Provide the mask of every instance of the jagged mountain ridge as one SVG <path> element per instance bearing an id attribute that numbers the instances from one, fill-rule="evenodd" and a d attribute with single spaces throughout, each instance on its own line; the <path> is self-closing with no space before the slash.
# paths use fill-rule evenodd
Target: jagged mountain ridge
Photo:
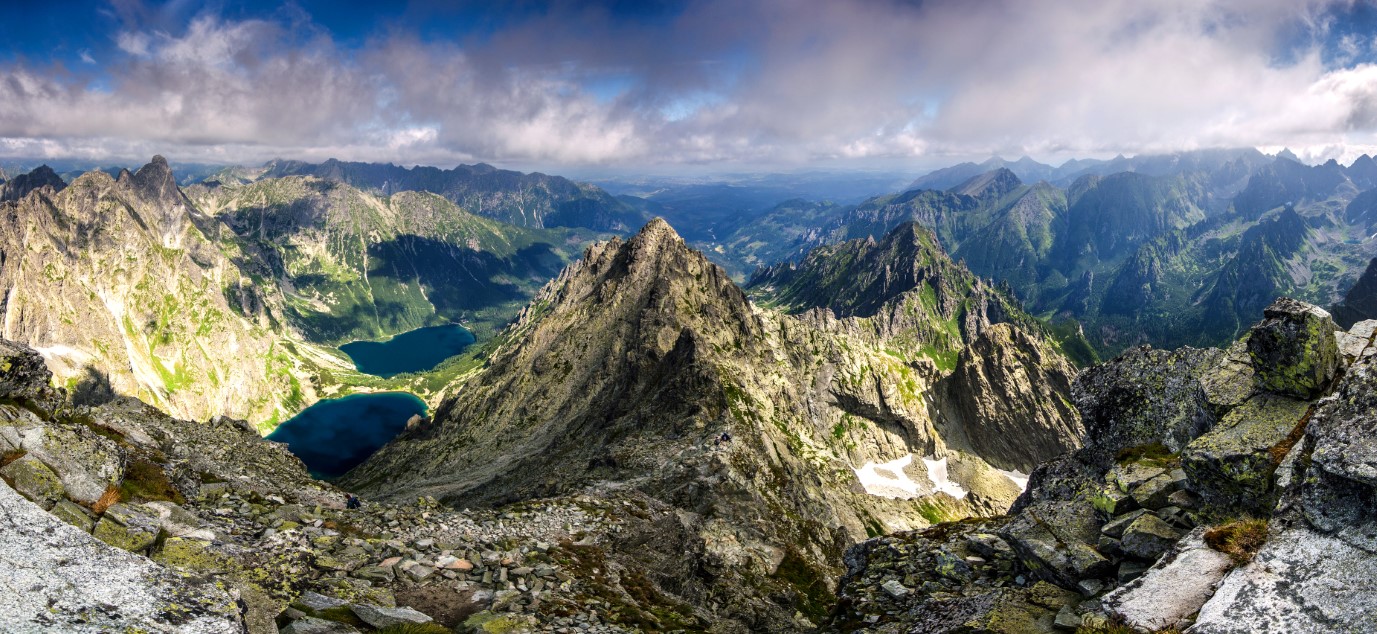
<path id="1" fill-rule="evenodd" d="M 0 206 L 5 212 L 0 278 L 6 291 L 4 335 L 42 350 L 63 385 L 138 396 L 186 419 L 226 414 L 250 419 L 267 430 L 324 396 L 361 387 L 413 390 L 425 396 L 447 384 L 449 378 L 403 377 L 389 383 L 356 373 L 350 360 L 332 346 L 355 338 L 380 338 L 420 326 L 463 321 L 485 340 L 516 314 L 527 299 L 595 234 L 583 230 L 521 228 L 474 216 L 436 195 L 408 191 L 382 199 L 343 184 L 302 177 L 257 180 L 244 184 L 179 188 L 166 160 L 159 157 L 135 172 L 90 172 L 60 191 L 50 184 Z"/>
<path id="2" fill-rule="evenodd" d="M 316 399 L 304 362 L 343 366 L 343 361 L 284 334 L 281 298 L 256 283 L 235 262 L 236 254 L 202 231 L 215 221 L 198 213 L 178 189 L 166 162 L 159 156 L 135 173 L 122 172 L 117 180 L 101 172 L 90 172 L 59 192 L 46 186 L 15 202 L 1 203 L 0 242 L 0 284 L 5 290 L 3 337 L 32 345 L 43 353 L 62 382 L 72 389 L 83 383 L 108 383 L 118 392 L 137 396 L 186 418 L 204 418 L 223 413 L 266 421 L 284 416 Z"/>
<path id="3" fill-rule="evenodd" d="M 409 169 L 390 164 L 347 162 L 332 159 L 319 164 L 281 160 L 272 161 L 265 166 L 260 178 L 306 175 L 347 183 L 357 188 L 386 195 L 409 190 L 435 193 L 474 213 L 523 227 L 577 227 L 622 233 L 630 232 L 648 219 L 646 215 L 618 200 L 596 186 L 580 183 L 558 176 L 502 170 L 486 164 L 460 165 L 449 170 L 420 166 Z"/>
<path id="4" fill-rule="evenodd" d="M 211 187 L 195 186 L 189 189 L 199 208 L 221 221 L 231 239 L 236 238 L 285 289 L 290 320 L 312 341 L 334 344 L 362 339 L 374 339 L 434 323 L 463 322 L 485 341 L 513 317 L 536 290 L 557 273 L 595 233 L 567 228 L 538 229 L 508 225 L 468 213 L 439 195 L 409 190 L 378 198 L 341 182 L 293 176 Z"/>
<path id="5" fill-rule="evenodd" d="M 409 429 L 341 481 L 346 485 L 388 500 L 428 494 L 455 505 L 482 505 L 583 491 L 638 490 L 687 513 L 682 520 L 686 570 L 707 566 L 732 584 L 763 584 L 749 597 L 710 596 L 728 606 L 724 615 L 759 628 L 770 622 L 789 630 L 796 604 L 760 601 L 777 590 L 779 557 L 796 558 L 819 575 L 839 564 L 840 545 L 877 532 L 998 509 L 1018 487 L 962 444 L 945 441 L 935 386 L 944 376 L 930 361 L 909 363 L 905 353 L 889 353 L 861 335 L 754 307 L 723 271 L 687 245 L 665 222 L 656 220 L 631 239 L 596 245 L 547 287 L 502 338 L 487 367 L 435 410 L 433 421 Z M 1056 440 L 1026 443 L 998 463 L 1021 467 L 1076 445 L 1079 428 L 1073 413 L 1050 406 L 1058 385 L 1005 384 L 993 400 L 1024 396 L 1021 406 L 1040 407 L 1061 425 L 1023 431 Z M 1047 374 L 1075 374 L 1070 365 L 1046 344 L 1025 339 L 1027 347 L 1009 354 Z M 884 480 L 894 483 L 915 482 L 914 501 L 869 495 L 856 474 L 890 463 Z M 959 501 L 922 480 L 942 481 L 941 468 L 965 491 Z M 989 347 L 1003 349 L 1019 336 L 1005 326 L 990 328 Z M 1002 380 L 973 371 L 952 381 Z M 734 438 L 721 446 L 712 440 L 725 430 Z"/>
<path id="6" fill-rule="evenodd" d="M 1059 330 L 1074 329 L 1071 320 L 1084 324 L 1086 337 L 1105 357 L 1141 343 L 1160 345 L 1223 345 L 1246 327 L 1251 316 L 1277 294 L 1291 294 L 1326 305 L 1338 300 L 1373 254 L 1369 194 L 1360 194 L 1366 162 L 1359 160 L 1346 168 L 1334 163 L 1311 167 L 1282 156 L 1263 164 L 1245 155 L 1225 160 L 1227 154 L 1184 155 L 1155 169 L 1080 177 L 1064 189 L 1045 183 L 1026 185 L 1007 167 L 979 174 L 944 191 L 918 190 L 878 197 L 843 212 L 822 230 L 807 234 L 814 245 L 882 235 L 900 223 L 914 221 L 934 230 L 943 246 L 980 276 L 1008 283 L 1019 300 Z M 1304 242 L 1298 246 L 1260 248 L 1259 237 L 1290 206 L 1304 220 Z M 1250 290 L 1243 301 L 1225 298 L 1228 277 L 1246 271 Z M 768 243 L 769 235 L 744 229 L 746 236 Z"/>

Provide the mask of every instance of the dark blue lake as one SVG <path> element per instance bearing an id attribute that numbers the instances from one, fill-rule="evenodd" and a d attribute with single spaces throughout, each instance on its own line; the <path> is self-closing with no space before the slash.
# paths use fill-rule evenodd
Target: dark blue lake
<path id="1" fill-rule="evenodd" d="M 445 325 L 418 329 L 399 334 L 384 342 L 358 341 L 340 346 L 340 350 L 349 355 L 360 372 L 387 378 L 403 373 L 429 370 L 448 358 L 460 353 L 476 340 L 471 332 L 459 325 Z"/>
<path id="2" fill-rule="evenodd" d="M 286 443 L 291 451 L 304 462 L 314 477 L 325 479 L 338 477 L 359 464 L 403 430 L 412 414 L 426 415 L 426 404 L 413 394 L 398 392 L 384 392 L 352 395 L 334 399 L 323 400 L 309 407 L 276 428 L 267 438 L 274 441 Z"/>

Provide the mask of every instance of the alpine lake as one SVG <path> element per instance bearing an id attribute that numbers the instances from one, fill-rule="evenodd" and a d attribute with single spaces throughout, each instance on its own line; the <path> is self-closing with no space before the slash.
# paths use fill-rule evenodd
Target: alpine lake
<path id="1" fill-rule="evenodd" d="M 291 451 L 303 461 L 314 477 L 327 480 L 339 477 L 362 462 L 403 430 L 411 416 L 427 415 L 427 405 L 419 398 L 407 392 L 380 392 L 356 394 L 319 401 L 278 426 L 267 438 L 274 441 L 286 443 Z M 467 348 L 476 340 L 471 332 L 459 325 L 446 325 L 418 329 L 399 334 L 386 341 L 356 341 L 341 346 L 360 372 L 388 378 L 405 373 L 426 371 Z"/>

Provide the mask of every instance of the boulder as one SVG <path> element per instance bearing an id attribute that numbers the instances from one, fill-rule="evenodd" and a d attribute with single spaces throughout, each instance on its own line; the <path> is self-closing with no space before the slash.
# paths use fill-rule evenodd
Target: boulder
<path id="1" fill-rule="evenodd" d="M 1130 492 L 1137 505 L 1143 508 L 1154 510 L 1159 509 L 1167 505 L 1169 496 L 1182 488 L 1186 478 L 1185 473 L 1179 469 L 1172 469 L 1153 478 L 1143 483 Z"/>
<path id="2" fill-rule="evenodd" d="M 416 624 L 432 622 L 432 618 L 420 612 L 407 607 L 390 608 L 368 605 L 357 605 L 351 605 L 352 612 L 360 619 L 372 627 L 381 628 L 409 623 Z"/>
<path id="3" fill-rule="evenodd" d="M 1147 560 L 1155 560 L 1176 543 L 1181 534 L 1155 515 L 1145 514 L 1133 521 L 1124 531 L 1120 547 L 1125 554 Z"/>
<path id="4" fill-rule="evenodd" d="M 1226 555 L 1209 548 L 1203 541 L 1204 528 L 1193 530 L 1143 575 L 1111 592 L 1102 599 L 1102 604 L 1109 613 L 1119 616 L 1129 625 L 1138 629 L 1152 631 L 1183 627 L 1189 617 L 1197 612 L 1214 593 L 1216 586 L 1233 566 L 1232 560 Z"/>
<path id="5" fill-rule="evenodd" d="M 1149 511 L 1142 509 L 1138 509 L 1117 517 L 1103 525 L 1102 530 L 1104 534 L 1114 538 L 1121 538 L 1128 527 L 1135 521 L 1144 515 L 1149 514 Z"/>
<path id="6" fill-rule="evenodd" d="M 279 630 L 279 634 L 356 634 L 360 631 L 351 625 L 313 617 L 307 616 L 293 621 Z"/>
<path id="7" fill-rule="evenodd" d="M 51 509 L 56 502 L 64 498 L 65 490 L 57 474 L 44 463 L 31 455 L 25 455 L 0 469 L 0 475 L 18 492 L 26 498 L 45 509 Z"/>
<path id="8" fill-rule="evenodd" d="M 89 533 L 93 529 L 94 520 L 86 509 L 66 499 L 61 499 L 49 511 L 56 517 L 69 524 Z"/>
<path id="9" fill-rule="evenodd" d="M 1083 579 L 1110 575 L 1113 571 L 1113 565 L 1091 545 L 1099 543 L 1100 525 L 1093 507 L 1080 501 L 1059 503 L 1043 503 L 1023 511 L 1001 531 L 1001 535 L 1019 558 L 1038 577 L 1069 589 L 1074 588 Z"/>
<path id="10" fill-rule="evenodd" d="M 127 551 L 141 553 L 145 551 L 155 543 L 161 529 L 159 518 L 142 507 L 122 503 L 118 503 L 111 506 L 96 525 L 93 533 L 95 537 L 108 544 Z"/>
<path id="11" fill-rule="evenodd" d="M 1271 494 L 1273 474 L 1279 461 L 1273 453 L 1294 430 L 1309 408 L 1308 402 L 1262 393 L 1229 412 L 1214 429 L 1191 442 L 1181 454 L 1182 466 L 1187 478 L 1188 488 L 1217 510 L 1235 514 L 1265 515 L 1270 512 L 1275 500 Z"/>
<path id="12" fill-rule="evenodd" d="M 1264 311 L 1265 319 L 1251 330 L 1247 344 L 1259 387 L 1264 390 L 1305 400 L 1318 397 L 1334 378 L 1339 364 L 1339 350 L 1335 335 L 1337 327 L 1328 312 L 1318 307 L 1288 298 L 1278 299 Z"/>

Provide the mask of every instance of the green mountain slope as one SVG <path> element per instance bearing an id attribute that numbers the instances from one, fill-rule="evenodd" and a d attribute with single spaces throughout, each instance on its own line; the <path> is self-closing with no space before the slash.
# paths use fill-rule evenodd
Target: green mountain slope
<path id="1" fill-rule="evenodd" d="M 420 166 L 409 169 L 390 164 L 347 162 L 332 159 L 320 164 L 277 160 L 266 165 L 261 177 L 308 176 L 345 183 L 369 192 L 386 196 L 403 191 L 418 191 L 435 193 L 474 213 L 510 224 L 533 228 L 550 227 L 577 227 L 621 233 L 629 232 L 647 220 L 648 216 L 616 199 L 598 187 L 551 175 L 503 170 L 485 164 L 461 165 L 449 170 Z"/>

